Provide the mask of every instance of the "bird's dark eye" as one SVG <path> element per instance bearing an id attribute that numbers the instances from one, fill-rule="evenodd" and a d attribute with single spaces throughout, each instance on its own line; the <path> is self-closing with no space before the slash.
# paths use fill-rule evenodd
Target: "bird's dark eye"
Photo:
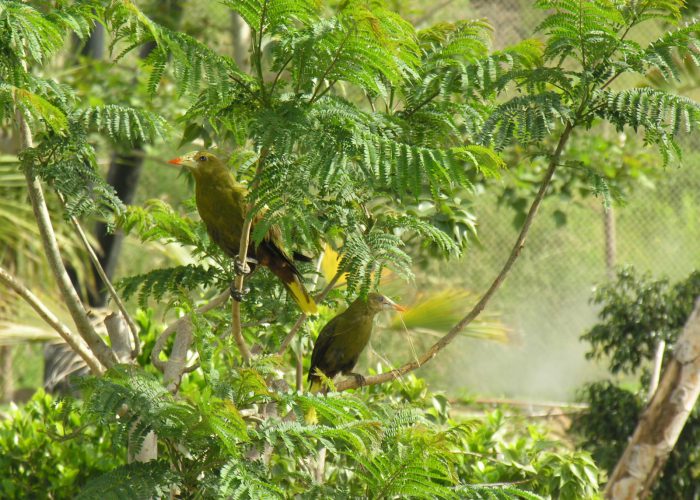
<path id="1" fill-rule="evenodd" d="M 203 162 L 207 161 L 207 157 L 205 155 L 201 155 L 198 159 L 199 161 Z"/>

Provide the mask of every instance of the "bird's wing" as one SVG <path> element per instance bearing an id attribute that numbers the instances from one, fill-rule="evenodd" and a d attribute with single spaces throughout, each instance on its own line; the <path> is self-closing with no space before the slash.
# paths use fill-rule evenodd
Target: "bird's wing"
<path id="1" fill-rule="evenodd" d="M 312 374 L 315 368 L 322 359 L 324 355 L 331 343 L 333 338 L 337 335 L 340 315 L 337 315 L 326 324 L 321 331 L 317 339 L 312 353 L 310 374 Z"/>
<path id="2" fill-rule="evenodd" d="M 344 315 L 347 310 L 333 318 L 327 323 L 321 331 L 317 339 L 312 353 L 311 364 L 312 369 L 316 367 L 318 363 L 322 361 L 323 357 L 336 338 L 345 334 L 357 328 L 358 326 L 357 321 L 348 320 Z"/>

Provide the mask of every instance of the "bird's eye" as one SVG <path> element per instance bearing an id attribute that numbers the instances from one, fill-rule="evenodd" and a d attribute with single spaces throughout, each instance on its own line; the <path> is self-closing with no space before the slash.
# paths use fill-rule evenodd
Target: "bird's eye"
<path id="1" fill-rule="evenodd" d="M 203 162 L 207 161 L 207 157 L 205 155 L 201 155 L 198 159 L 199 161 Z"/>

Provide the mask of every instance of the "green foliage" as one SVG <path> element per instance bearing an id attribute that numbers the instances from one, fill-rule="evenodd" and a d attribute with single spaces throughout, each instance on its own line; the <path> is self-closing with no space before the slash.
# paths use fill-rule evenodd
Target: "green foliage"
<path id="1" fill-rule="evenodd" d="M 109 425 L 117 439 L 138 449 L 148 430 L 157 432 L 161 460 L 142 468 L 134 464 L 114 469 L 92 480 L 81 493 L 86 498 L 100 490 L 115 495 L 159 495 L 170 486 L 177 486 L 183 496 L 225 497 L 238 495 L 244 498 L 282 498 L 295 493 L 307 498 L 323 498 L 337 494 L 378 498 L 506 498 L 506 494 L 527 499 L 571 494 L 573 498 L 589 497 L 596 486 L 596 468 L 585 454 L 565 452 L 534 429 L 512 441 L 496 438 L 504 433 L 513 434 L 500 414 L 494 414 L 484 424 L 470 421 L 457 423 L 448 418 L 438 425 L 426 417 L 424 403 L 431 404 L 432 396 L 424 394 L 411 403 L 376 393 L 371 400 L 351 394 L 308 395 L 271 391 L 256 371 L 258 367 L 224 373 L 214 393 L 191 392 L 185 399 L 174 399 L 156 379 L 132 367 L 115 367 L 104 377 L 87 380 L 83 385 L 88 413 L 99 425 Z M 325 482 L 317 483 L 312 476 L 321 446 L 326 449 Z M 314 407 L 319 417 L 319 424 L 304 424 L 304 415 Z M 489 486 L 484 482 L 518 482 L 517 486 Z"/>
<path id="2" fill-rule="evenodd" d="M 580 437 L 582 445 L 590 450 L 597 462 L 610 472 L 616 464 L 636 426 L 645 404 L 643 397 L 649 384 L 648 363 L 653 359 L 657 343 L 662 340 L 666 342 L 666 357 L 670 356 L 674 345 L 700 293 L 700 273 L 695 272 L 683 280 L 672 285 L 667 279 L 653 280 L 647 275 L 639 276 L 631 268 L 618 272 L 617 280 L 596 290 L 593 302 L 603 306 L 599 314 L 601 321 L 581 337 L 592 344 L 587 357 L 608 359 L 610 372 L 614 374 L 621 372 L 641 376 L 639 391 L 633 391 L 610 382 L 601 382 L 589 385 L 582 392 L 582 397 L 591 407 L 576 418 L 573 429 Z M 700 463 L 696 445 L 700 432 L 700 412 L 696 404 L 686 423 L 654 490 L 655 497 L 662 498 L 692 497 L 698 494 L 698 470 Z"/>
<path id="3" fill-rule="evenodd" d="M 62 46 L 66 37 L 72 33 L 83 39 L 88 36 L 95 22 L 105 14 L 100 2 L 85 1 L 74 3 L 62 2 L 53 9 L 36 8 L 30 3 L 3 0 L 0 4 L 0 109 L 0 125 L 19 126 L 18 116 L 22 116 L 36 140 L 36 145 L 21 152 L 20 157 L 23 168 L 31 168 L 67 199 L 67 214 L 77 216 L 95 213 L 108 217 L 112 212 L 121 210 L 122 205 L 112 189 L 98 173 L 93 145 L 89 141 L 90 132 L 105 132 L 117 143 L 151 142 L 165 135 L 167 128 L 164 119 L 144 111 L 116 105 L 82 108 L 72 88 L 43 76 L 42 70 Z"/>
<path id="4" fill-rule="evenodd" d="M 460 22 L 417 34 L 411 25 L 379 3 L 348 2 L 331 14 L 312 1 L 227 2 L 249 23 L 253 32 L 251 46 L 252 76 L 241 73 L 230 58 L 219 55 L 198 41 L 134 17 L 133 8 L 115 7 L 111 20 L 116 42 L 126 50 L 151 41 L 158 46 L 148 61 L 152 68 L 152 91 L 166 78 L 172 78 L 180 91 L 194 100 L 185 117 L 189 141 L 200 134 L 240 146 L 253 143 L 254 160 L 237 165 L 239 176 L 255 185 L 249 197 L 254 213 L 264 214 L 252 235 L 259 242 L 269 227 L 278 224 L 289 243 L 313 248 L 332 234 L 348 267 L 350 292 L 367 293 L 377 272 L 388 265 L 404 276 L 410 276 L 411 257 L 401 248 L 411 233 L 433 243 L 440 254 L 457 254 L 467 239 L 447 233 L 418 211 L 406 215 L 405 205 L 426 196 L 445 217 L 453 194 L 470 188 L 477 177 L 498 171 L 504 163 L 492 150 L 474 141 L 485 110 L 477 95 L 467 102 L 462 97 L 473 81 L 485 82 L 496 67 L 523 67 L 537 60 L 537 46 L 524 44 L 488 61 L 488 26 L 482 22 Z M 379 195 L 385 199 L 392 216 L 376 217 L 366 209 Z M 368 111 L 356 101 L 361 94 L 371 103 Z M 256 164 L 255 174 L 247 167 Z"/>
<path id="5" fill-rule="evenodd" d="M 106 428 L 92 426 L 80 407 L 68 401 L 59 401 L 39 390 L 27 404 L 19 408 L 11 407 L 0 420 L 0 468 L 3 472 L 0 482 L 0 497 L 10 499 L 34 498 L 44 496 L 49 491 L 54 497 L 73 498 L 91 477 L 113 469 L 123 463 L 125 451 Z"/>
<path id="6" fill-rule="evenodd" d="M 54 9 L 35 9 L 32 4 L 0 0 L 0 123 L 15 123 L 20 112 L 38 144 L 22 152 L 21 161 L 67 198 L 69 215 L 122 213 L 122 206 L 98 174 L 91 138 L 100 133 L 123 145 L 139 144 L 166 135 L 165 120 L 144 111 L 108 104 L 86 105 L 68 88 L 44 77 L 43 70 L 70 33 L 85 37 L 95 18 L 107 26 L 116 60 L 126 60 L 136 47 L 153 47 L 143 64 L 151 71 L 146 87 L 153 95 L 172 86 L 187 109 L 181 117 L 184 144 L 200 138 L 230 153 L 237 179 L 249 186 L 250 217 L 261 216 L 251 237 L 258 243 L 270 227 L 278 225 L 288 248 L 320 249 L 325 243 L 338 250 L 350 297 L 378 286 L 385 266 L 410 279 L 416 246 L 431 248 L 438 256 L 458 255 L 475 230 L 467 205 L 475 189 L 500 173 L 505 164 L 498 152 L 514 145 L 516 153 L 545 160 L 528 173 L 538 183 L 557 168 L 571 178 L 591 175 L 591 168 L 566 160 L 570 132 L 604 120 L 622 130 L 643 130 L 646 143 L 656 146 L 666 161 L 681 152 L 675 139 L 682 131 L 693 131 L 700 115 L 696 104 L 661 90 L 614 88 L 620 74 L 656 71 L 668 78 L 680 75 L 675 61 L 684 58 L 695 64 L 697 26 L 694 22 L 645 46 L 633 41 L 632 30 L 649 21 L 677 22 L 683 1 L 663 0 L 641 2 L 542 0 L 537 4 L 551 13 L 539 28 L 544 42 L 528 40 L 499 52 L 489 50 L 489 26 L 480 20 L 443 23 L 420 32 L 381 2 L 348 1 L 331 7 L 311 0 L 224 1 L 251 26 L 251 75 L 196 37 L 158 25 L 130 1 L 61 3 Z M 83 381 L 85 416 L 120 444 L 138 450 L 151 430 L 159 439 L 159 462 L 117 467 L 92 480 L 82 493 L 157 497 L 176 487 L 183 497 L 238 496 L 486 498 L 588 498 L 597 492 L 597 471 L 588 453 L 566 451 L 533 427 L 511 425 L 497 412 L 482 423 L 452 421 L 445 396 L 426 396 L 420 383 L 399 392 L 396 385 L 355 394 L 302 395 L 286 389 L 279 357 L 267 356 L 292 324 L 279 284 L 262 271 L 245 281 L 257 292 L 242 305 L 247 337 L 264 351 L 243 366 L 228 334 L 230 316 L 218 310 L 191 318 L 200 368 L 183 383 L 181 397 L 172 396 L 157 377 L 131 366 L 116 366 L 104 376 Z M 232 265 L 208 239 L 202 224 L 159 202 L 119 214 L 121 226 L 147 240 L 185 245 L 200 262 L 128 278 L 122 283 L 126 294 L 138 294 L 141 303 L 167 298 L 185 311 L 193 309 L 189 291 L 229 284 Z M 593 191 L 610 198 L 617 173 L 593 172 Z M 621 369 L 649 354 L 648 337 L 618 360 Z M 608 353 L 618 344 L 602 337 L 621 333 L 615 322 L 593 340 L 595 349 Z M 328 453 L 322 481 L 317 480 L 320 448 Z M 646 334 L 671 337 L 674 326 L 662 325 Z M 304 417 L 313 408 L 320 423 L 307 426 Z M 669 299 L 663 286 L 652 293 Z M 679 296 L 694 289 L 672 289 Z"/>
<path id="7" fill-rule="evenodd" d="M 87 500 L 98 498 L 164 498 L 170 495 L 171 487 L 177 487 L 177 480 L 175 474 L 171 471 L 168 462 L 154 460 L 146 463 L 132 463 L 115 468 L 105 475 L 99 476 L 89 482 L 75 498 Z"/>
<path id="8" fill-rule="evenodd" d="M 590 450 L 594 459 L 601 468 L 612 471 L 617 462 L 622 455 L 630 437 L 635 430 L 639 416 L 643 408 L 643 402 L 639 395 L 618 386 L 609 381 L 604 381 L 588 385 L 582 390 L 581 399 L 589 403 L 590 408 L 576 417 L 573 426 L 574 431 L 582 437 L 582 446 Z"/>
<path id="9" fill-rule="evenodd" d="M 208 240 L 205 229 L 201 223 L 190 218 L 177 213 L 165 202 L 158 200 L 152 200 L 143 207 L 130 206 L 118 220 L 119 225 L 126 233 L 135 233 L 144 242 L 157 241 L 166 244 L 176 243 L 189 248 L 192 255 L 202 258 L 211 257 L 210 265 L 192 264 L 182 265 L 169 268 L 158 268 L 143 274 L 127 277 L 121 280 L 118 285 L 126 299 L 137 294 L 139 306 L 146 309 L 149 298 L 159 301 L 167 296 L 170 302 L 176 302 L 187 292 L 202 287 L 229 286 L 233 279 L 230 269 L 231 265 L 228 258 L 222 254 L 221 250 Z"/>
<path id="10" fill-rule="evenodd" d="M 592 300 L 594 304 L 603 306 L 599 314 L 601 322 L 583 335 L 582 339 L 588 341 L 592 348 L 586 357 L 598 359 L 608 359 L 610 371 L 615 374 L 620 372 L 629 373 L 637 373 L 644 360 L 653 358 L 657 343 L 661 340 L 665 341 L 669 353 L 692 309 L 696 298 L 700 295 L 700 273 L 694 273 L 684 281 L 671 286 L 667 279 L 653 280 L 649 275 L 637 276 L 633 269 L 627 268 L 620 271 L 615 282 L 601 286 L 596 291 Z"/>

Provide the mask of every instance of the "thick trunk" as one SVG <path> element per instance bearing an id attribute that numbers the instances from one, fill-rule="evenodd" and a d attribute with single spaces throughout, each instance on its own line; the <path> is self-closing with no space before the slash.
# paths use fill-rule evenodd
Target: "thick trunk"
<path id="1" fill-rule="evenodd" d="M 615 500 L 644 498 L 649 495 L 658 476 L 672 451 L 690 413 L 696 403 L 700 390 L 700 299 L 698 299 L 679 339 L 659 385 L 649 405 L 641 416 L 636 429 L 614 471 L 605 490 L 605 498 Z"/>
<path id="2" fill-rule="evenodd" d="M 239 68 L 244 72 L 249 72 L 250 68 L 250 56 L 249 51 L 251 39 L 251 33 L 250 28 L 239 14 L 235 12 L 231 14 L 232 42 L 234 59 Z"/>
<path id="3" fill-rule="evenodd" d="M 0 346 L 0 403 L 8 402 L 13 400 L 14 388 L 13 354 L 12 346 Z"/>

